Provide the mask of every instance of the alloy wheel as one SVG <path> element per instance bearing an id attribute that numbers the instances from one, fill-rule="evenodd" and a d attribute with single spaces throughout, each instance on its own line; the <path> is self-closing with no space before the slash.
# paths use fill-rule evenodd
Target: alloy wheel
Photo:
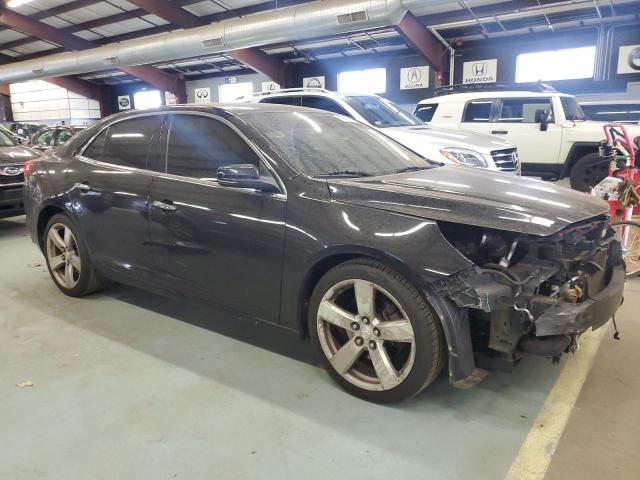
<path id="1" fill-rule="evenodd" d="M 415 358 L 415 336 L 411 322 L 400 304 L 389 292 L 372 282 L 359 279 L 349 279 L 336 284 L 325 293 L 319 305 L 317 316 L 317 327 L 320 345 L 330 364 L 345 379 L 358 387 L 368 390 L 376 391 L 392 389 L 401 383 L 411 371 Z"/>
<path id="2" fill-rule="evenodd" d="M 81 261 L 76 240 L 70 228 L 62 223 L 55 223 L 48 231 L 46 242 L 46 253 L 49 266 L 54 278 L 58 284 L 67 289 L 71 289 L 76 286 L 79 280 L 81 271 Z"/>

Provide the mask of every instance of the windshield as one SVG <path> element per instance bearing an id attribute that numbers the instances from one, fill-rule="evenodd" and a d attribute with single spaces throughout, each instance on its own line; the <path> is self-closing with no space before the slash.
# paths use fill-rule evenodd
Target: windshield
<path id="1" fill-rule="evenodd" d="M 14 146 L 15 144 L 13 141 L 12 137 L 9 136 L 4 130 L 0 130 L 0 147 L 5 147 Z"/>
<path id="2" fill-rule="evenodd" d="M 403 111 L 401 107 L 388 100 L 373 96 L 366 96 L 345 96 L 344 100 L 366 120 L 370 125 L 380 128 L 391 127 L 414 126 L 425 125 L 422 121 L 407 112 Z"/>
<path id="3" fill-rule="evenodd" d="M 573 97 L 566 97 L 561 97 L 561 101 L 565 117 L 568 120 L 576 121 L 577 120 L 586 120 L 586 117 L 581 107 Z"/>
<path id="4" fill-rule="evenodd" d="M 293 169 L 310 176 L 335 176 L 356 177 L 382 175 L 411 170 L 419 170 L 433 167 L 439 165 L 428 161 L 373 129 L 342 115 L 319 112 L 258 112 L 241 114 L 242 118 L 248 121 L 278 149 Z"/>

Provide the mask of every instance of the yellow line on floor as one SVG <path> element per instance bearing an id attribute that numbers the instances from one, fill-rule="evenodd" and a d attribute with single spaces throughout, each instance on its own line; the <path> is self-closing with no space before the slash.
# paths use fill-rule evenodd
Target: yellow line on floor
<path id="1" fill-rule="evenodd" d="M 582 335 L 578 352 L 574 355 L 569 356 L 554 386 L 550 392 L 516 457 L 507 475 L 504 480 L 542 480 L 546 472 L 582 387 L 591 368 L 601 342 L 609 327 L 605 326 L 593 332 L 589 332 Z"/>

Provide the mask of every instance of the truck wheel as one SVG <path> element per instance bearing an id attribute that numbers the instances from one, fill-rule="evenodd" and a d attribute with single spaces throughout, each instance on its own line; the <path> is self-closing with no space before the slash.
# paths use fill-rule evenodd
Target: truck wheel
<path id="1" fill-rule="evenodd" d="M 598 153 L 590 153 L 580 158 L 573 167 L 570 174 L 570 184 L 573 189 L 585 192 L 590 192 L 591 188 L 608 176 L 609 162 L 602 159 Z"/>

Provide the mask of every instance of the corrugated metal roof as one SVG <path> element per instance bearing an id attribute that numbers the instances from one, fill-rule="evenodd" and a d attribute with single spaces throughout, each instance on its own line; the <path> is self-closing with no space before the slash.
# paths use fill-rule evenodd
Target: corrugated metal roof
<path id="1" fill-rule="evenodd" d="M 92 31 L 104 37 L 109 37 L 139 30 L 143 30 L 154 26 L 155 25 L 140 18 L 136 18 L 128 20 L 100 27 L 93 28 Z"/>
<path id="2" fill-rule="evenodd" d="M 0 31 L 0 43 L 5 43 L 27 37 L 27 35 L 17 31 L 10 29 L 7 29 Z"/>
<path id="3" fill-rule="evenodd" d="M 106 2 L 101 2 L 96 4 L 64 13 L 59 15 L 63 19 L 75 24 L 106 17 L 120 13 L 124 10 Z"/>
<path id="4" fill-rule="evenodd" d="M 203 16 L 228 10 L 210 0 L 205 0 L 200 2 L 189 5 L 182 8 L 197 16 Z"/>
<path id="5" fill-rule="evenodd" d="M 29 54 L 44 51 L 58 47 L 50 43 L 38 40 L 21 46 L 14 47 L 13 50 L 19 53 L 24 54 Z"/>
<path id="6" fill-rule="evenodd" d="M 84 0 L 82 8 L 76 8 L 79 0 L 33 0 L 13 9 L 25 15 L 33 15 L 35 20 L 39 20 L 55 28 L 67 28 L 79 37 L 91 41 L 99 40 L 103 43 L 147 35 L 150 28 L 155 33 L 180 28 L 155 15 L 145 12 L 136 5 L 126 0 Z M 403 50 L 409 48 L 404 39 L 392 27 L 363 32 L 264 46 L 262 50 L 284 62 L 302 62 L 323 59 Z M 453 1 L 434 5 L 426 1 L 412 11 L 427 25 L 430 15 L 437 15 L 440 24 L 447 16 L 442 13 L 451 12 L 458 19 L 462 18 L 487 17 L 487 5 L 500 3 L 503 10 L 509 8 L 505 0 L 470 0 L 459 2 Z M 171 72 L 195 75 L 247 68 L 243 64 L 225 55 L 215 55 L 194 59 L 175 59 L 157 66 Z M 243 8 L 267 3 L 259 0 L 171 0 L 172 3 L 198 16 L 214 15 L 229 11 L 231 15 L 245 15 L 253 10 Z M 57 45 L 34 39 L 12 29 L 0 26 L 0 52 L 19 59 L 21 55 L 41 55 L 52 49 L 60 50 Z M 503 21 L 502 25 L 494 21 L 487 21 L 486 31 L 481 31 L 480 25 L 474 23 L 463 27 L 440 31 L 448 38 L 464 37 L 471 38 L 475 35 L 503 35 L 502 28 L 515 29 L 526 27 L 543 28 L 547 23 L 543 15 L 526 18 L 516 18 Z M 551 21 L 571 25 L 579 20 L 593 18 L 596 14 L 596 9 L 588 4 L 580 4 L 582 9 L 548 15 Z M 133 77 L 121 72 L 111 72 L 108 76 L 102 72 L 90 78 L 112 83 L 136 81 Z M 616 8 L 615 14 L 621 15 L 618 11 L 628 10 L 639 3 L 632 4 L 624 0 L 612 0 Z M 604 16 L 612 15 L 608 0 L 599 2 Z M 550 3 L 559 4 L 573 3 L 567 0 L 541 0 L 542 7 L 548 7 Z M 527 8 L 538 9 L 537 1 Z M 514 3 L 513 11 L 517 11 L 518 4 Z M 75 26 L 89 21 L 90 25 Z"/>

